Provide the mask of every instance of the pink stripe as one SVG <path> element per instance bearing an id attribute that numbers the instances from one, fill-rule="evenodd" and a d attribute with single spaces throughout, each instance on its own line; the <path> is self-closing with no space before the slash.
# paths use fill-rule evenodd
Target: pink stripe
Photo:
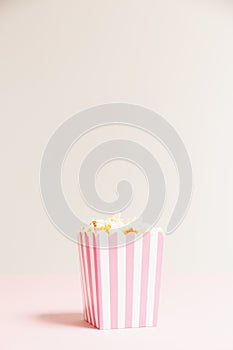
<path id="1" fill-rule="evenodd" d="M 88 300 L 88 304 L 90 316 L 90 322 L 93 326 L 94 320 L 93 322 L 92 307 L 92 301 L 90 289 L 89 273 L 88 269 L 88 265 L 89 261 L 87 253 L 87 245 L 85 241 L 85 234 L 84 232 L 83 240 L 84 244 L 85 256 L 86 261 L 85 259 L 86 264 L 85 266 L 86 278 L 87 286 Z"/>
<path id="2" fill-rule="evenodd" d="M 80 234 L 80 238 L 81 252 L 82 263 L 84 276 L 84 286 L 86 297 L 86 302 L 87 316 L 88 322 L 91 322 L 91 317 L 90 313 L 89 300 L 87 288 L 87 276 L 85 262 L 84 252 L 83 239 L 82 234 Z"/>
<path id="3" fill-rule="evenodd" d="M 87 291 L 86 288 L 86 282 L 84 268 L 85 270 L 84 263 L 84 254 L 83 249 L 84 249 L 82 245 L 82 233 L 80 233 L 80 260 L 82 276 L 83 284 L 84 295 L 85 299 L 84 312 L 86 316 L 86 319 L 89 323 L 90 321 L 90 319 L 88 309 Z"/>
<path id="4" fill-rule="evenodd" d="M 142 256 L 142 261 L 141 282 L 141 286 L 140 307 L 140 314 L 139 327 L 145 327 L 146 325 L 146 318 L 147 300 L 148 282 L 149 262 L 150 241 L 150 233 L 144 233 L 143 237 Z"/>
<path id="5" fill-rule="evenodd" d="M 93 235 L 94 247 L 94 263 L 95 267 L 96 285 L 97 307 L 97 314 L 98 322 L 98 326 L 101 330 L 103 327 L 103 323 L 102 304 L 102 297 L 101 278 L 101 274 L 100 257 L 99 238 L 99 236 L 96 237 L 94 233 Z"/>
<path id="6" fill-rule="evenodd" d="M 90 296 L 91 300 L 89 301 L 91 302 L 90 305 L 92 312 L 92 318 L 93 324 L 96 328 L 95 314 L 94 309 L 94 301 L 93 288 L 92 277 L 91 260 L 90 249 L 89 242 L 89 238 L 87 234 L 85 233 L 86 251 L 87 258 L 88 276 L 89 283 L 90 289 Z"/>
<path id="7" fill-rule="evenodd" d="M 81 281 L 81 285 L 83 300 L 84 310 L 83 312 L 84 318 L 87 322 L 87 315 L 86 302 L 86 298 L 84 290 L 84 281 L 83 270 L 81 258 L 81 249 L 80 244 L 78 244 L 79 255 L 80 267 Z M 81 234 L 79 232 L 79 238 Z"/>
<path id="8" fill-rule="evenodd" d="M 133 283 L 134 263 L 134 239 L 135 233 L 128 233 L 126 237 L 126 308 L 125 323 L 125 327 L 132 327 L 132 321 L 133 301 Z"/>
<path id="9" fill-rule="evenodd" d="M 157 256 L 156 274 L 155 289 L 155 294 L 154 311 L 153 326 L 155 326 L 157 325 L 158 313 L 159 300 L 160 286 L 161 276 L 162 264 L 162 260 L 163 242 L 163 235 L 162 233 L 158 233 L 158 237 Z"/>
<path id="10" fill-rule="evenodd" d="M 118 326 L 118 272 L 117 247 L 117 233 L 115 233 L 110 236 L 109 237 L 109 262 L 110 284 L 110 302 L 111 322 L 111 328 L 117 328 Z"/>

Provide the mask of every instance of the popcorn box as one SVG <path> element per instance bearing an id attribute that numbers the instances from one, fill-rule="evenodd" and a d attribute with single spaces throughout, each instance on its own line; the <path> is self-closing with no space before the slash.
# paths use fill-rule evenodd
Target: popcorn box
<path id="1" fill-rule="evenodd" d="M 100 329 L 108 329 L 142 327 L 155 327 L 157 324 L 162 260 L 163 238 L 163 234 L 157 230 L 153 229 L 152 231 L 145 233 L 139 237 L 133 232 L 124 235 L 125 245 L 117 246 L 120 232 L 109 235 L 105 232 L 97 233 L 92 232 L 90 233 L 80 232 L 79 254 L 84 306 L 84 319 L 94 326 Z"/>

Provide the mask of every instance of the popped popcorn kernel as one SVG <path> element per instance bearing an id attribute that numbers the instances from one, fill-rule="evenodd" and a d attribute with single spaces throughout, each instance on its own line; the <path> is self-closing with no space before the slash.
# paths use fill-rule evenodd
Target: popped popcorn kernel
<path id="1" fill-rule="evenodd" d="M 131 227 L 125 230 L 123 230 L 123 232 L 125 235 L 131 232 L 138 233 L 139 231 Z"/>

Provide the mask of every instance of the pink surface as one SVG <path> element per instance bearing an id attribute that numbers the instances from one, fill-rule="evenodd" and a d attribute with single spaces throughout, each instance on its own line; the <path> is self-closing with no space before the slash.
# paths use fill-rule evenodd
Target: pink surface
<path id="1" fill-rule="evenodd" d="M 82 319 L 82 302 L 80 280 L 79 275 L 55 275 L 13 276 L 1 275 L 0 280 L 0 349 L 9 350 L 21 349 L 25 350 L 60 349 L 125 349 L 131 348 L 138 349 L 142 348 L 163 350 L 167 349 L 188 350 L 198 349 L 225 350 L 233 350 L 233 335 L 232 331 L 233 317 L 233 303 L 232 299 L 233 291 L 232 275 L 170 275 L 163 272 L 162 279 L 160 302 L 159 323 L 157 328 L 145 328 L 102 331 L 94 328 Z"/>

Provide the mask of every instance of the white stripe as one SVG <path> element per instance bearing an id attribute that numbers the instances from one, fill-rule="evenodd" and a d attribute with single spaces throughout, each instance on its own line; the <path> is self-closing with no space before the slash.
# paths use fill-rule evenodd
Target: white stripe
<path id="1" fill-rule="evenodd" d="M 84 249 L 84 261 L 86 273 L 87 287 L 87 294 L 89 302 L 88 305 L 89 305 L 90 315 L 90 323 L 94 324 L 93 323 L 93 319 L 91 303 L 91 298 L 90 289 L 88 269 L 87 260 L 87 256 L 86 251 L 87 247 L 86 246 L 85 235 L 83 234 Z"/>
<path id="2" fill-rule="evenodd" d="M 142 248 L 143 236 L 137 239 L 137 236 L 134 245 L 134 267 L 133 288 L 133 308 L 132 323 L 132 327 L 139 327 L 140 313 L 140 302 L 141 284 L 142 254 Z"/>
<path id="3" fill-rule="evenodd" d="M 93 234 L 95 233 L 91 233 L 89 237 L 90 248 L 91 264 L 92 283 L 93 289 L 93 296 L 94 312 L 96 323 L 97 328 L 98 326 L 97 307 L 96 290 L 95 270 L 94 265 L 94 257 L 93 242 L 94 244 L 93 238 Z"/>
<path id="4" fill-rule="evenodd" d="M 109 252 L 107 246 L 108 248 L 108 237 L 107 233 L 103 232 L 99 235 L 100 241 L 100 247 L 106 247 L 101 249 L 100 250 L 100 254 L 101 276 L 101 280 L 102 300 L 102 304 L 103 324 L 103 328 L 106 329 L 110 329 L 111 325 L 110 318 L 110 288 L 109 267 Z"/>
<path id="5" fill-rule="evenodd" d="M 153 230 L 150 234 L 150 248 L 149 263 L 148 284 L 147 304 L 146 325 L 147 326 L 153 326 L 153 314 L 154 308 L 155 288 L 156 271 L 157 263 L 157 254 L 158 236 L 158 232 L 153 232 Z"/>
<path id="6" fill-rule="evenodd" d="M 118 328 L 125 328 L 125 314 L 126 310 L 125 306 L 126 292 L 126 247 L 125 245 L 123 246 L 118 247 Z M 123 239 L 121 236 L 121 241 L 122 243 L 124 238 L 125 242 L 126 240 L 126 235 Z"/>

